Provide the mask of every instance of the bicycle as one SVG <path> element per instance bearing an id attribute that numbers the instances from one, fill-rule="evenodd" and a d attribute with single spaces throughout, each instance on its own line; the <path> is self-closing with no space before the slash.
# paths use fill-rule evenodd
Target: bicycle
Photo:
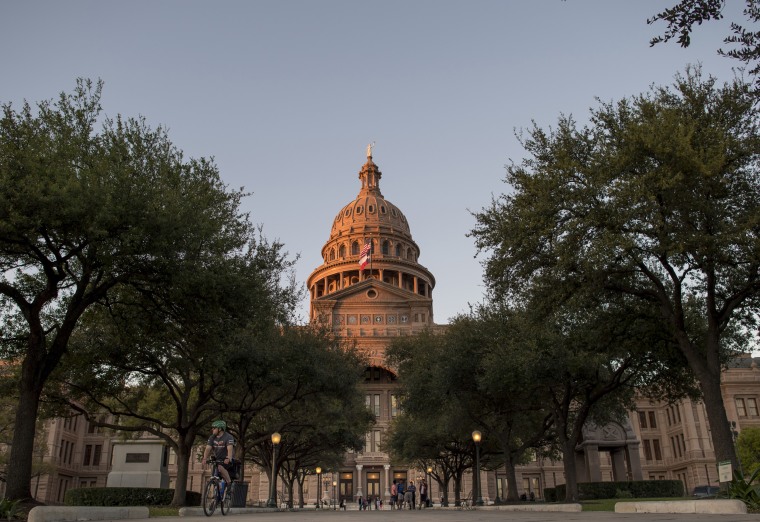
<path id="1" fill-rule="evenodd" d="M 202 500 L 203 511 L 206 516 L 211 516 L 219 505 L 222 516 L 227 515 L 230 511 L 233 492 L 235 488 L 236 480 L 232 471 L 230 473 L 231 482 L 224 487 L 223 492 L 220 492 L 224 483 L 217 466 L 224 462 L 211 457 L 207 462 L 212 465 L 213 472 L 204 489 Z"/>

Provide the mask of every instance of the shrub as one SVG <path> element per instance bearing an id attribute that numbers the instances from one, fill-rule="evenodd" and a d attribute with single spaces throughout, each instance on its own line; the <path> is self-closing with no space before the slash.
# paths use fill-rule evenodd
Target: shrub
<path id="1" fill-rule="evenodd" d="M 19 513 L 18 508 L 19 500 L 12 501 L 8 499 L 4 498 L 0 500 L 0 517 L 7 520 L 11 520 L 17 517 Z"/>
<path id="2" fill-rule="evenodd" d="M 578 494 L 579 500 L 589 500 L 621 498 L 651 498 L 684 497 L 683 483 L 678 480 L 646 480 L 644 481 L 597 482 L 578 483 Z M 556 486 L 556 493 L 558 501 L 564 501 L 566 494 L 566 484 Z M 618 495 L 631 495 L 624 497 Z"/>
<path id="3" fill-rule="evenodd" d="M 174 493 L 174 489 L 150 488 L 106 487 L 104 488 L 82 488 L 67 490 L 64 499 L 64 505 L 81 506 L 154 506 L 171 505 Z M 191 506 L 200 506 L 201 494 L 197 492 L 187 491 L 184 505 Z"/>
<path id="4" fill-rule="evenodd" d="M 727 496 L 732 499 L 738 499 L 745 503 L 749 511 L 756 512 L 760 509 L 760 495 L 757 484 L 753 484 L 760 474 L 760 467 L 751 475 L 749 479 L 745 479 L 738 471 L 734 471 L 734 477 L 732 481 L 728 483 Z"/>

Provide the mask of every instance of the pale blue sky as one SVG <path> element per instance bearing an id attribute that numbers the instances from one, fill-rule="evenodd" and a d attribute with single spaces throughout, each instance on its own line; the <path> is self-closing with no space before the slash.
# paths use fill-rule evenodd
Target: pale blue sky
<path id="1" fill-rule="evenodd" d="M 435 322 L 442 323 L 482 298 L 482 271 L 472 241 L 465 235 L 475 224 L 470 212 L 488 205 L 492 195 L 505 191 L 503 166 L 524 156 L 514 133 L 535 121 L 546 128 L 563 112 L 584 121 L 596 97 L 606 101 L 642 93 L 652 84 L 667 84 L 690 63 L 702 62 L 704 71 L 727 81 L 736 62 L 715 54 L 728 30 L 728 20 L 698 27 L 689 50 L 667 43 L 650 48 L 647 41 L 665 26 L 647 26 L 646 19 L 677 0 L 367 1 L 181 1 L 177 0 L 81 1 L 3 0 L 0 5 L 0 103 L 53 99 L 60 91 L 71 91 L 78 76 L 105 80 L 103 103 L 106 115 L 145 116 L 151 126 L 168 126 L 173 142 L 189 156 L 213 156 L 228 184 L 253 191 L 244 206 L 270 239 L 280 239 L 291 253 L 301 253 L 296 275 L 302 282 L 321 262 L 320 252 L 336 213 L 359 193 L 358 171 L 365 160 L 366 144 L 375 140 L 374 160 L 382 170 L 381 191 L 405 213 L 421 251 L 420 262 L 435 274 Z M 729 18 L 740 20 L 743 1 L 729 1 Z M 305 320 L 309 303 L 303 302 L 299 313 Z"/>

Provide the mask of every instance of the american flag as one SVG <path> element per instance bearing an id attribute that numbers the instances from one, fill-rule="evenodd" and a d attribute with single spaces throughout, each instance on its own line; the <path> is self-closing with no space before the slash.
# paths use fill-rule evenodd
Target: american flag
<path id="1" fill-rule="evenodd" d="M 360 270 L 363 270 L 369 261 L 369 257 L 371 252 L 371 246 L 372 248 L 371 242 L 367 242 L 363 247 L 360 252 L 360 261 L 359 259 Z"/>

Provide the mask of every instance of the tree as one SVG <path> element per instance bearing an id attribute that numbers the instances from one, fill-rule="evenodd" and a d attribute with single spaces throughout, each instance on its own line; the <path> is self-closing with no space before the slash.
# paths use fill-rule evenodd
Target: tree
<path id="1" fill-rule="evenodd" d="M 756 427 L 747 427 L 742 429 L 736 441 L 738 454 L 744 476 L 752 476 L 754 472 L 760 468 L 760 428 Z"/>
<path id="2" fill-rule="evenodd" d="M 508 490 L 505 500 L 518 501 L 516 466 L 527 461 L 530 452 L 552 453 L 554 442 L 551 411 L 547 406 L 547 402 L 527 369 L 534 361 L 533 351 L 517 336 L 519 315 L 492 302 L 475 308 L 473 315 L 454 318 L 446 335 L 448 344 L 445 382 L 453 383 L 457 391 L 453 394 L 462 409 L 483 432 L 483 446 L 495 441 L 500 451 L 497 463 L 504 466 L 507 477 Z"/>
<path id="3" fill-rule="evenodd" d="M 462 477 L 465 471 L 473 467 L 475 454 L 471 434 L 477 427 L 469 413 L 457 397 L 461 390 L 449 373 L 460 373 L 452 368 L 452 356 L 458 356 L 460 362 L 466 360 L 472 354 L 447 343 L 447 334 L 437 334 L 427 330 L 415 336 L 394 339 L 386 353 L 389 363 L 398 369 L 400 388 L 400 404 L 402 412 L 394 421 L 385 438 L 384 447 L 396 459 L 418 465 L 422 469 L 433 463 L 433 477 L 441 486 L 444 496 L 443 503 L 448 505 L 448 487 L 450 480 L 454 480 L 455 504 L 460 506 Z"/>
<path id="4" fill-rule="evenodd" d="M 305 471 L 318 465 L 325 469 L 334 464 L 337 468 L 345 451 L 361 449 L 365 435 L 375 418 L 366 408 L 358 387 L 367 363 L 355 349 L 342 345 L 329 332 L 309 327 L 283 327 L 271 332 L 271 336 L 257 348 L 261 357 L 254 357 L 248 365 L 238 364 L 241 379 L 217 399 L 232 416 L 232 425 L 240 430 L 239 438 L 253 441 L 245 446 L 245 456 L 266 471 L 271 482 L 282 476 L 289 485 L 289 503 L 293 503 L 294 481 L 304 482 Z M 273 464 L 274 453 L 270 435 L 279 432 L 282 438 L 277 450 L 277 458 Z"/>
<path id="5" fill-rule="evenodd" d="M 204 251 L 203 261 L 187 255 L 174 274 L 171 287 L 133 294 L 122 292 L 107 307 L 98 308 L 103 314 L 96 319 L 90 314 L 72 343 L 77 349 L 76 363 L 67 383 L 73 398 L 82 401 L 84 413 L 106 411 L 119 418 L 120 422 L 96 423 L 114 429 L 151 434 L 166 441 L 177 454 L 177 475 L 173 505 L 184 505 L 189 461 L 197 439 L 203 435 L 202 429 L 220 414 L 212 397 L 228 383 L 237 379 L 234 363 L 241 331 L 255 330 L 257 321 L 270 328 L 276 318 L 289 313 L 263 283 L 270 278 L 260 272 L 272 271 L 279 275 L 292 266 L 283 253 L 274 256 L 274 265 L 270 266 L 259 258 L 262 252 L 280 252 L 282 246 L 276 243 L 265 249 L 266 241 L 260 239 L 238 257 L 227 251 L 217 252 L 217 259 L 208 251 Z M 84 364 L 83 358 L 98 372 L 84 373 L 76 370 Z"/>
<path id="6" fill-rule="evenodd" d="M 726 4 L 726 0 L 683 0 L 676 5 L 659 13 L 647 20 L 647 24 L 653 24 L 659 21 L 667 21 L 667 28 L 664 34 L 650 39 L 651 46 L 676 38 L 678 43 L 683 47 L 688 47 L 691 42 L 691 34 L 694 24 L 698 25 L 711 20 L 718 20 L 723 18 L 723 10 Z M 723 43 L 736 45 L 740 47 L 726 51 L 718 49 L 718 54 L 739 60 L 748 65 L 756 61 L 749 72 L 757 77 L 755 82 L 756 90 L 760 88 L 760 32 L 749 30 L 739 23 L 731 22 L 731 29 L 732 35 L 725 38 Z M 755 24 L 760 20 L 760 2 L 756 0 L 745 0 L 745 6 L 743 13 L 750 23 Z"/>
<path id="7" fill-rule="evenodd" d="M 0 305 L 3 321 L 0 351 L 3 358 L 20 361 L 19 404 L 9 462 L 14 471 L 8 480 L 7 498 L 14 499 L 30 498 L 30 479 L 36 414 L 45 384 L 69 349 L 69 342 L 85 312 L 120 287 L 169 283 L 174 261 L 186 255 L 188 246 L 204 236 L 209 242 L 224 241 L 247 225 L 238 208 L 242 193 L 227 191 L 214 164 L 204 159 L 186 161 L 162 128 L 151 130 L 142 119 L 106 119 L 100 131 L 94 129 L 101 115 L 100 98 L 103 84 L 79 80 L 73 94 L 62 93 L 56 102 L 39 102 L 35 112 L 27 102 L 18 113 L 8 104 L 3 106 L 0 134 Z"/>
<path id="8" fill-rule="evenodd" d="M 741 329 L 753 322 L 760 292 L 760 261 L 758 155 L 760 143 L 749 85 L 738 80 L 719 88 L 714 78 L 703 79 L 699 68 L 677 76 L 673 87 L 652 88 L 651 93 L 592 109 L 590 125 L 579 130 L 573 118 L 561 116 L 556 129 L 545 131 L 534 125 L 523 144 L 531 157 L 508 167 L 507 181 L 515 192 L 494 199 L 490 207 L 476 214 L 477 226 L 472 232 L 479 250 L 490 254 L 484 264 L 486 282 L 498 298 L 517 301 L 540 286 L 574 285 L 599 288 L 638 299 L 657 310 L 698 381 L 708 415 L 717 459 L 737 463 L 720 388 L 720 378 L 724 360 L 741 348 Z"/>

